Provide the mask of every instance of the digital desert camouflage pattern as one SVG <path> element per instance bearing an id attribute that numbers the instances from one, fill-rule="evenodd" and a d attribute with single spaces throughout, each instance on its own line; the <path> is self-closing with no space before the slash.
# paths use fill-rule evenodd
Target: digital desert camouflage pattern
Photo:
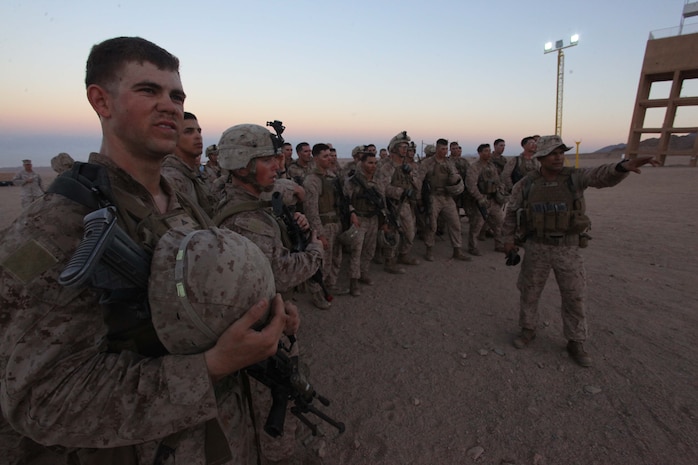
<path id="1" fill-rule="evenodd" d="M 330 287 L 336 285 L 342 258 L 342 247 L 338 240 L 338 236 L 342 231 L 342 226 L 339 219 L 339 214 L 335 206 L 334 213 L 330 212 L 323 213 L 328 220 L 321 219 L 320 204 L 322 202 L 336 206 L 334 199 L 334 191 L 327 186 L 337 177 L 333 173 L 323 174 L 318 170 L 314 170 L 305 178 L 304 185 L 306 196 L 303 203 L 304 211 L 311 228 L 316 231 L 317 235 L 326 238 L 328 246 L 323 255 L 323 275 L 326 285 Z"/>
<path id="2" fill-rule="evenodd" d="M 267 258 L 254 243 L 245 237 L 228 229 L 213 227 L 194 231 L 189 228 L 172 228 L 159 241 L 153 253 L 148 291 L 153 324 L 160 340 L 171 354 L 189 354 L 200 353 L 214 346 L 220 335 L 250 308 L 262 299 L 272 300 L 276 292 L 271 267 Z M 268 318 L 263 317 L 258 326 L 263 326 Z"/>
<path id="3" fill-rule="evenodd" d="M 461 227 L 460 218 L 455 200 L 448 190 L 447 186 L 451 186 L 462 180 L 453 160 L 449 158 L 440 161 L 434 156 L 421 161 L 417 181 L 420 187 L 425 179 L 431 183 L 431 198 L 430 227 L 425 231 L 424 242 L 427 247 L 434 247 L 438 219 L 441 214 L 448 226 L 449 239 L 452 247 L 460 249 L 462 245 Z"/>
<path id="4" fill-rule="evenodd" d="M 349 178 L 344 184 L 344 193 L 350 200 L 360 223 L 359 228 L 359 234 L 352 252 L 350 263 L 350 278 L 368 277 L 370 265 L 376 251 L 378 236 L 378 230 L 380 221 L 378 209 L 368 201 L 364 190 L 359 183 Z M 385 202 L 383 188 L 376 182 L 375 177 L 369 180 L 358 164 L 359 168 L 352 177 L 361 179 L 366 187 L 374 189 Z"/>
<path id="5" fill-rule="evenodd" d="M 17 172 L 13 178 L 13 185 L 21 187 L 20 195 L 22 208 L 24 209 L 35 200 L 41 197 L 44 193 L 41 176 L 37 173 L 33 171 L 28 172 L 23 169 L 21 171 Z"/>
<path id="6" fill-rule="evenodd" d="M 297 184 L 303 185 L 305 181 L 306 176 L 314 170 L 314 163 L 312 160 L 305 166 L 301 166 L 296 159 L 288 167 L 286 175 L 288 179 L 293 179 Z"/>
<path id="7" fill-rule="evenodd" d="M 4 233 L 0 247 L 0 357 L 0 403 L 3 415 L 0 425 L 0 450 L 5 464 L 152 464 L 158 447 L 165 440 L 177 451 L 164 459 L 163 464 L 205 464 L 207 456 L 217 456 L 222 464 L 255 463 L 257 457 L 251 420 L 238 378 L 228 377 L 214 387 L 208 374 L 203 354 L 146 356 L 127 350 L 115 352 L 109 350 L 110 342 L 98 294 L 90 288 L 69 289 L 58 284 L 57 278 L 74 252 L 83 234 L 83 218 L 89 211 L 86 207 L 57 194 L 48 194 L 24 211 Z M 144 187 L 102 155 L 92 154 L 89 162 L 106 166 L 117 202 L 126 198 L 158 218 L 152 196 Z M 170 197 L 166 219 L 170 226 L 186 222 L 197 225 L 185 212 L 167 182 L 162 179 L 161 186 Z M 143 238 L 130 234 L 139 244 Z M 216 436 L 220 441 L 204 440 Z"/>
<path id="8" fill-rule="evenodd" d="M 508 159 L 501 176 L 501 180 L 504 186 L 505 192 L 510 193 L 514 184 L 512 176 L 516 170 L 520 179 L 529 173 L 538 171 L 540 165 L 535 158 L 527 159 L 522 155 Z"/>
<path id="9" fill-rule="evenodd" d="M 262 252 L 271 265 L 277 292 L 284 293 L 289 291 L 294 287 L 310 279 L 321 265 L 323 252 L 321 245 L 310 243 L 304 252 L 293 253 L 284 245 L 280 227 L 268 206 L 250 209 L 246 208 L 238 213 L 223 219 L 219 226 L 223 228 L 227 228 L 247 238 L 255 244 Z M 221 205 L 221 210 L 235 207 L 248 202 L 254 202 L 259 199 L 242 187 L 236 186 L 230 190 L 230 194 L 225 203 Z"/>
<path id="10" fill-rule="evenodd" d="M 67 153 L 62 152 L 55 156 L 51 160 L 51 166 L 53 170 L 59 174 L 64 172 L 68 170 L 73 166 L 74 162 L 73 158 Z"/>
<path id="11" fill-rule="evenodd" d="M 519 323 L 522 328 L 536 329 L 539 320 L 538 307 L 539 298 L 552 268 L 560 290 L 562 303 L 561 308 L 564 335 L 566 339 L 581 342 L 587 339 L 586 304 L 586 275 L 582 256 L 579 252 L 578 238 L 555 245 L 543 244 L 532 237 L 527 239 L 523 246 L 525 251 L 517 284 L 521 294 L 520 303 Z M 551 186 L 566 182 L 573 173 L 577 176 L 576 188 L 583 192 L 588 187 L 602 188 L 615 186 L 629 175 L 615 170 L 616 164 L 608 164 L 593 168 L 576 169 L 564 168 L 556 181 L 547 181 Z M 530 173 L 526 178 L 515 185 L 507 206 L 502 235 L 504 243 L 514 243 L 514 236 L 517 226 L 516 211 L 523 207 L 525 186 L 528 182 L 537 177 L 537 173 Z M 546 200 L 554 204 L 561 199 L 552 197 Z M 559 193 L 559 188 L 551 190 Z"/>
<path id="12" fill-rule="evenodd" d="M 215 200 L 211 197 L 210 190 L 206 185 L 202 178 L 181 160 L 174 155 L 167 155 L 164 159 L 161 166 L 161 174 L 174 186 L 176 190 L 188 196 L 197 202 L 202 209 L 210 216 L 213 214 L 213 210 L 215 206 Z"/>
<path id="13" fill-rule="evenodd" d="M 503 246 L 501 228 L 502 230 L 503 216 L 502 206 L 498 201 L 497 192 L 501 192 L 503 188 L 498 170 L 493 163 L 479 160 L 470 165 L 465 182 L 466 189 L 474 201 L 471 211 L 468 238 L 468 246 L 470 250 L 477 249 L 477 237 L 485 222 L 491 228 L 494 237 L 495 247 L 499 248 Z M 477 209 L 477 204 L 483 205 L 487 212 L 487 219 L 485 220 Z M 483 193 L 480 187 L 484 181 L 493 192 Z M 503 197 L 499 200 L 504 201 Z"/>
<path id="14" fill-rule="evenodd" d="M 397 248 L 397 252 L 402 255 L 407 255 L 411 251 L 416 233 L 416 220 L 411 206 L 409 201 L 402 196 L 406 190 L 412 189 L 416 196 L 420 192 L 421 188 L 417 180 L 417 170 L 411 169 L 409 173 L 403 172 L 402 165 L 396 164 L 394 161 L 390 160 L 383 164 L 377 172 L 376 179 L 381 186 L 387 201 L 392 201 L 398 208 L 398 214 L 400 223 L 403 230 L 401 237 L 400 243 Z M 390 253 L 394 253 L 396 249 L 389 249 Z"/>

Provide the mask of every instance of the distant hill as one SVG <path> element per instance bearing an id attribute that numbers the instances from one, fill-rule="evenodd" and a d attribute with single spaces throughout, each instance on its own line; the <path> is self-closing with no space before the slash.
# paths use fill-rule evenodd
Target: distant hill
<path id="1" fill-rule="evenodd" d="M 690 150 L 693 148 L 697 134 L 694 133 L 683 136 L 672 135 L 670 140 L 669 147 L 674 150 Z M 594 152 L 595 153 L 606 153 L 625 150 L 628 145 L 624 143 L 604 147 Z M 644 139 L 640 144 L 640 148 L 649 148 L 656 147 L 659 142 L 659 138 Z"/>

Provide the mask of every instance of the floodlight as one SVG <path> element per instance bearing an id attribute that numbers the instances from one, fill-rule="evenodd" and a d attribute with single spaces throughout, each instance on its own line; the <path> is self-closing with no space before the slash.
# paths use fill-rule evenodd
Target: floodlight
<path id="1" fill-rule="evenodd" d="M 544 51 L 551 51 L 553 47 L 553 46 L 552 42 L 546 42 L 544 46 Z"/>
<path id="2" fill-rule="evenodd" d="M 571 44 L 576 44 L 579 40 L 579 35 L 577 34 L 575 34 L 571 36 L 570 40 Z"/>

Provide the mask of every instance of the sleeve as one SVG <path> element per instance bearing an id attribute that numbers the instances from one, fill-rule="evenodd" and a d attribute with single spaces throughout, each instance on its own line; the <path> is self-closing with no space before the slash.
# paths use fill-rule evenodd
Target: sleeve
<path id="1" fill-rule="evenodd" d="M 381 168 L 380 175 L 380 182 L 384 189 L 386 197 L 395 200 L 399 200 L 403 193 L 403 189 L 392 185 L 392 176 L 395 168 L 391 161 L 387 161 Z"/>
<path id="2" fill-rule="evenodd" d="M 312 174 L 307 176 L 304 182 L 304 187 L 306 192 L 306 196 L 303 202 L 303 209 L 311 228 L 316 231 L 319 236 L 325 235 L 325 231 L 319 216 L 319 198 L 321 193 L 322 181 L 319 176 Z"/>
<path id="3" fill-rule="evenodd" d="M 474 199 L 478 202 L 485 199 L 482 193 L 481 194 L 477 185 L 478 179 L 482 168 L 480 163 L 475 163 L 469 167 L 465 182 L 465 186 L 467 190 Z"/>
<path id="4" fill-rule="evenodd" d="M 502 230 L 502 239 L 503 243 L 514 243 L 514 238 L 517 226 L 517 211 L 522 208 L 523 200 L 523 186 L 527 183 L 523 181 L 517 183 L 513 188 L 506 207 Z"/>
<path id="5" fill-rule="evenodd" d="M 84 207 L 71 203 L 70 207 L 51 201 L 58 196 L 48 194 L 46 202 L 36 203 L 23 213 L 25 221 L 18 221 L 7 231 L 0 249 L 0 300 L 2 304 L 0 351 L 0 404 L 4 416 L 16 431 L 41 444 L 69 447 L 109 448 L 146 442 L 192 427 L 217 416 L 217 403 L 203 354 L 147 357 L 128 351 L 114 353 L 106 351 L 107 330 L 96 293 L 86 288 L 70 289 L 57 284 L 57 278 L 72 255 L 82 234 Z"/>
<path id="6" fill-rule="evenodd" d="M 167 166 L 162 166 L 161 173 L 168 180 L 177 191 L 186 195 L 197 202 L 197 194 L 191 179 L 176 168 Z"/>
<path id="7" fill-rule="evenodd" d="M 617 164 L 618 163 L 613 163 L 609 164 L 605 164 L 594 168 L 587 168 L 576 171 L 573 176 L 578 172 L 581 177 L 581 188 L 584 189 L 588 187 L 601 188 L 612 187 L 618 184 L 628 176 L 630 172 L 620 172 L 615 169 Z"/>
<path id="8" fill-rule="evenodd" d="M 13 184 L 16 186 L 21 186 L 25 184 L 26 184 L 22 172 L 20 171 L 21 172 L 17 172 L 13 178 Z"/>
<path id="9" fill-rule="evenodd" d="M 271 224 L 272 218 L 264 219 L 255 212 L 237 214 L 227 219 L 222 225 L 246 237 L 259 247 L 270 262 L 274 276 L 277 292 L 284 292 L 308 280 L 317 270 L 321 264 L 323 251 L 322 246 L 310 243 L 304 252 L 291 253 L 289 249 L 284 246 L 277 232 L 278 225 Z"/>
<path id="10" fill-rule="evenodd" d="M 512 178 L 512 174 L 517 162 L 518 157 L 508 159 L 505 165 L 501 175 L 501 181 L 507 193 L 511 191 L 513 187 Z"/>

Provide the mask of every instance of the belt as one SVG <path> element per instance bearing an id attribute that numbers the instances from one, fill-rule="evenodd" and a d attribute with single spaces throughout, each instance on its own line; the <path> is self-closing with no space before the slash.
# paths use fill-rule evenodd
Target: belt
<path id="1" fill-rule="evenodd" d="M 546 245 L 561 246 L 578 246 L 580 238 L 578 234 L 564 235 L 547 235 L 540 237 L 533 235 L 530 239 L 535 242 Z"/>

